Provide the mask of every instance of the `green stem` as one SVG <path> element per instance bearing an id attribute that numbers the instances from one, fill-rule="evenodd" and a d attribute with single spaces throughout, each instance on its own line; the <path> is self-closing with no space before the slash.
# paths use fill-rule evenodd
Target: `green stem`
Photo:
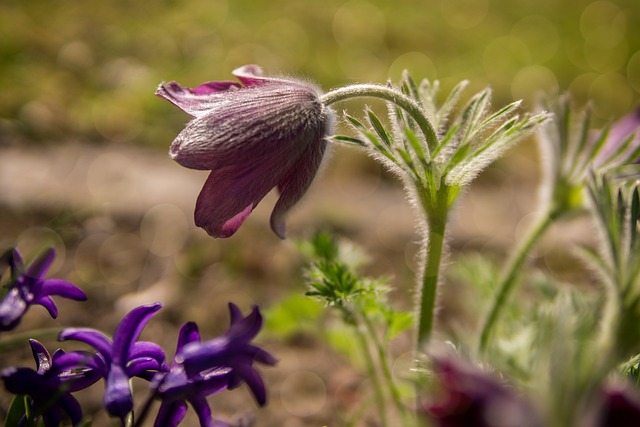
<path id="1" fill-rule="evenodd" d="M 368 333 L 371 337 L 376 348 L 386 386 L 389 390 L 393 401 L 399 414 L 402 416 L 406 426 L 409 426 L 408 417 L 409 415 L 406 409 L 405 405 L 403 405 L 400 393 L 393 379 L 390 368 L 385 348 L 382 344 L 376 333 L 374 326 L 366 315 L 362 313 L 362 317 Z"/>
<path id="2" fill-rule="evenodd" d="M 504 309 L 506 301 L 512 292 L 521 271 L 523 265 L 533 247 L 551 224 L 555 216 L 549 211 L 544 211 L 542 215 L 539 215 L 538 219 L 529 230 L 525 239 L 521 241 L 519 246 L 511 259 L 504 272 L 498 285 L 498 289 L 494 296 L 487 316 L 485 319 L 481 332 L 479 346 L 479 352 L 483 353 L 486 349 L 489 339 L 501 312 Z"/>
<path id="3" fill-rule="evenodd" d="M 447 220 L 447 210 L 444 213 L 435 217 L 430 215 L 428 223 L 428 235 L 424 251 L 424 265 L 422 275 L 418 313 L 418 324 L 417 347 L 418 351 L 424 351 L 431 337 L 434 323 L 435 307 L 437 292 L 437 288 L 439 281 L 441 261 L 444 244 L 444 238 Z"/>
<path id="4" fill-rule="evenodd" d="M 430 151 L 434 150 L 438 143 L 438 138 L 434 129 L 429 121 L 420 105 L 413 99 L 405 95 L 401 92 L 388 86 L 371 84 L 357 84 L 336 89 L 326 93 L 321 98 L 321 102 L 327 106 L 337 102 L 352 98 L 361 97 L 369 97 L 380 98 L 392 102 L 407 112 L 415 121 L 421 130 L 424 136 Z"/>
<path id="5" fill-rule="evenodd" d="M 47 328 L 32 330 L 22 333 L 12 335 L 12 336 L 0 339 L 0 353 L 24 346 L 30 338 L 40 340 L 51 339 L 55 339 L 64 328 L 59 327 L 55 327 L 53 328 Z"/>
<path id="6" fill-rule="evenodd" d="M 354 326 L 355 333 L 361 348 L 365 360 L 369 378 L 370 378 L 373 384 L 376 403 L 380 418 L 381 426 L 386 427 L 388 424 L 384 396 L 380 382 L 367 339 L 357 322 Z"/>

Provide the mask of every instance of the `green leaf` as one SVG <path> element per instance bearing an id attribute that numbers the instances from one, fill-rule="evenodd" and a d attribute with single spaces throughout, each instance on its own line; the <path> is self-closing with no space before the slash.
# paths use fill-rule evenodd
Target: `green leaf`
<path id="1" fill-rule="evenodd" d="M 421 142 L 417 137 L 415 133 L 408 127 L 404 127 L 403 129 L 405 137 L 413 151 L 417 157 L 424 166 L 428 164 Z"/>
<path id="2" fill-rule="evenodd" d="M 351 145 L 362 146 L 366 146 L 366 143 L 360 139 L 344 135 L 333 135 L 331 138 L 335 141 L 339 143 L 345 143 Z"/>
<path id="3" fill-rule="evenodd" d="M 436 129 L 441 127 L 445 125 L 451 112 L 455 106 L 457 104 L 462 93 L 468 85 L 470 81 L 463 80 L 454 87 L 449 94 L 446 99 L 443 103 L 438 112 L 436 123 L 433 123 Z"/>
<path id="4" fill-rule="evenodd" d="M 33 426 L 34 425 L 29 415 L 29 404 L 30 400 L 27 396 L 21 395 L 16 395 L 12 400 L 7 412 L 7 415 L 5 419 L 5 427 L 18 427 L 22 418 L 25 417 L 29 426 Z"/>
<path id="5" fill-rule="evenodd" d="M 382 124 L 378 117 L 370 110 L 367 111 L 368 118 L 372 126 L 376 133 L 385 144 L 390 148 L 392 147 L 392 140 L 390 135 Z"/>

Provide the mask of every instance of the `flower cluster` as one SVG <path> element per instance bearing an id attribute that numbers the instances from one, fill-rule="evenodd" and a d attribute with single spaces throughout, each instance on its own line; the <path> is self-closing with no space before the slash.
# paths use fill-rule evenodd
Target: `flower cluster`
<path id="1" fill-rule="evenodd" d="M 130 379 L 138 376 L 150 382 L 152 397 L 162 401 L 155 426 L 177 426 L 185 415 L 187 403 L 191 404 L 197 413 L 202 426 L 226 425 L 220 421 L 213 421 L 206 397 L 222 391 L 233 389 L 244 383 L 248 385 L 260 406 L 266 404 L 267 398 L 266 388 L 253 363 L 273 365 L 277 362 L 272 355 L 251 343 L 262 327 L 262 316 L 257 306 L 245 318 L 237 306 L 229 304 L 231 324 L 224 336 L 202 343 L 195 323 L 188 322 L 181 329 L 174 361 L 169 365 L 161 347 L 156 343 L 138 340 L 147 323 L 163 307 L 158 302 L 137 307 L 124 316 L 111 338 L 98 330 L 90 328 L 67 328 L 62 330 L 57 338 L 61 341 L 81 341 L 96 351 L 65 351 L 58 349 L 51 355 L 39 341 L 31 338 L 30 342 L 37 369 L 9 367 L 0 372 L 0 377 L 9 393 L 29 397 L 29 406 L 15 425 L 29 425 L 35 419 L 41 417 L 47 427 L 59 426 L 65 415 L 75 426 L 83 420 L 83 412 L 73 393 L 85 389 L 102 379 L 106 383 L 103 402 L 109 414 L 124 421 L 133 411 L 134 403 Z M 25 269 L 19 252 L 14 249 L 1 258 L 11 271 L 11 284 L 5 298 L 0 302 L 5 330 L 15 327 L 30 304 L 43 304 L 54 317 L 57 313 L 49 295 L 59 295 L 79 300 L 86 299 L 85 293 L 64 280 L 43 278 L 55 255 L 51 249 Z"/>

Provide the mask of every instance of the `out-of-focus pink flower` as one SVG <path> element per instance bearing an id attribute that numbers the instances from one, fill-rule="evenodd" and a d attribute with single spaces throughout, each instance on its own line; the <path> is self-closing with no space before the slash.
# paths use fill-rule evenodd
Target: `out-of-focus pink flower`
<path id="1" fill-rule="evenodd" d="M 421 409 L 428 415 L 434 427 L 542 427 L 543 424 L 539 415 L 531 404 L 518 395 L 516 391 L 487 373 L 448 354 L 444 353 L 432 356 L 432 363 L 441 391 L 439 398 L 431 398 L 424 403 Z"/>
<path id="2" fill-rule="evenodd" d="M 640 105 L 635 110 L 622 117 L 611 125 L 605 141 L 594 162 L 597 167 L 612 161 L 615 163 L 640 162 L 640 158 L 629 158 L 640 144 Z M 624 145 L 627 145 L 624 150 Z"/>
<path id="3" fill-rule="evenodd" d="M 306 192 L 319 169 L 327 147 L 327 136 L 331 133 L 334 113 L 320 102 L 321 90 L 307 82 L 291 79 L 263 77 L 260 68 L 252 64 L 236 69 L 233 73 L 241 83 L 227 81 L 209 82 L 192 89 L 181 86 L 175 82 L 161 84 L 156 91 L 157 95 L 173 103 L 194 118 L 176 138 L 170 148 L 171 158 L 189 169 L 212 170 L 197 200 L 195 211 L 195 223 L 214 237 L 230 237 L 267 193 L 276 186 L 281 194 L 271 214 L 271 227 L 278 236 L 284 239 L 285 231 L 284 215 Z"/>

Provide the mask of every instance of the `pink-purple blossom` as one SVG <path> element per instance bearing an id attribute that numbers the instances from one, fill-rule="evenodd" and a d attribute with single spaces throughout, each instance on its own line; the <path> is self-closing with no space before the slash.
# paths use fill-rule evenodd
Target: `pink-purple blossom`
<path id="1" fill-rule="evenodd" d="M 310 186 L 320 167 L 327 147 L 327 137 L 332 131 L 334 113 L 320 101 L 321 91 L 314 85 L 297 79 L 264 77 L 259 67 L 250 64 L 232 72 L 241 82 L 221 81 L 205 83 L 193 89 L 182 86 L 175 82 L 161 84 L 155 94 L 174 104 L 193 117 L 171 145 L 170 156 L 187 169 L 212 170 L 197 200 L 195 211 L 195 223 L 213 237 L 227 237 L 232 236 L 256 206 L 275 187 L 281 193 L 271 214 L 271 228 L 281 238 L 285 237 L 285 215 L 301 198 Z"/>

